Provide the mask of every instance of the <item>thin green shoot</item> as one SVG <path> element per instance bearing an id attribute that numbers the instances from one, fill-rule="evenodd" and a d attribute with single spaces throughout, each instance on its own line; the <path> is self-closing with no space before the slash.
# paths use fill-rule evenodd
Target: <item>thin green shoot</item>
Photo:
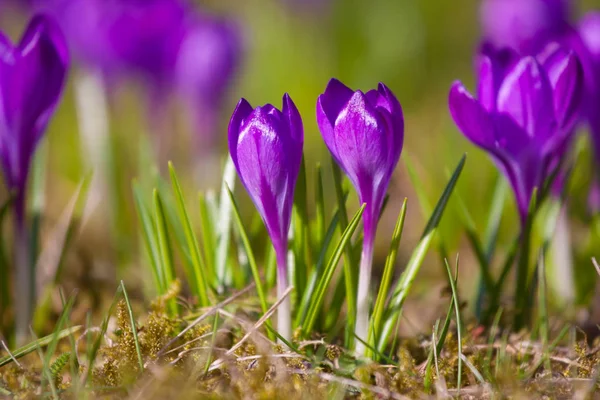
<path id="1" fill-rule="evenodd" d="M 262 313 L 265 314 L 268 310 L 267 302 L 261 278 L 253 251 L 245 228 L 241 218 L 240 212 L 232 192 L 227 190 L 231 205 L 232 213 L 236 222 L 239 234 L 245 249 L 249 264 L 256 288 L 257 293 L 261 307 Z M 270 333 L 269 336 L 271 340 L 275 340 L 274 334 Z M 270 321 L 266 321 L 266 325 L 270 325 Z"/>
<path id="2" fill-rule="evenodd" d="M 344 250 L 354 232 L 359 224 L 366 205 L 364 203 L 354 216 L 343 233 L 319 281 L 315 294 L 311 299 L 305 323 L 302 327 L 304 336 L 308 336 L 312 331 L 323 301 L 325 293 Z"/>
<path id="3" fill-rule="evenodd" d="M 378 293 L 376 299 L 373 313 L 369 330 L 369 347 L 376 347 L 375 338 L 379 337 L 385 309 L 385 305 L 394 274 L 394 268 L 396 261 L 398 250 L 402 235 L 407 207 L 407 200 L 405 197 L 396 223 L 391 242 L 389 251 L 387 256 L 381 281 Z"/>
<path id="4" fill-rule="evenodd" d="M 194 277 L 193 281 L 196 285 L 193 292 L 198 296 L 199 302 L 202 307 L 207 307 L 210 303 L 207 292 L 208 288 L 207 279 L 205 275 L 208 270 L 205 264 L 200 251 L 198 240 L 195 233 L 188 213 L 186 207 L 181 187 L 172 163 L 169 162 L 169 169 L 173 190 L 175 194 L 179 215 L 185 234 L 188 250 L 192 263 L 192 269 L 191 273 Z"/>
<path id="5" fill-rule="evenodd" d="M 452 292 L 452 296 L 456 315 L 455 316 L 457 328 L 457 341 L 458 361 L 457 384 L 457 389 L 459 393 L 461 388 L 462 372 L 462 325 L 460 313 L 460 300 L 459 302 L 457 287 L 459 259 L 457 255 L 456 262 L 455 275 L 454 278 L 447 260 L 445 261 L 445 265 L 448 276 L 449 281 Z"/>
<path id="6" fill-rule="evenodd" d="M 228 255 L 231 236 L 232 203 L 230 194 L 235 188 L 235 179 L 236 173 L 234 164 L 228 153 L 225 165 L 221 185 L 221 190 L 219 199 L 217 231 L 216 238 L 217 242 L 216 259 L 216 275 L 218 284 L 216 289 L 219 293 L 223 292 L 228 283 L 229 278 L 227 269 L 228 263 Z"/>
<path id="7" fill-rule="evenodd" d="M 126 289 L 123 281 L 122 280 L 120 284 L 128 312 L 130 320 L 131 328 L 135 346 L 139 365 L 140 372 L 144 372 L 144 366 L 142 357 L 141 348 L 139 342 L 138 334 L 132 309 Z"/>

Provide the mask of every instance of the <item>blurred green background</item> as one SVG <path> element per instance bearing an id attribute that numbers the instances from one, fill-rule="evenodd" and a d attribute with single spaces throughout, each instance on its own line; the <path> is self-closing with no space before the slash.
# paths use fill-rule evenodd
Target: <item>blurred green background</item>
<path id="1" fill-rule="evenodd" d="M 497 174 L 487 156 L 468 143 L 454 126 L 447 110 L 447 95 L 451 83 L 458 79 L 474 88 L 472 64 L 474 50 L 479 42 L 478 0 L 371 0 L 307 1 L 211 0 L 197 3 L 199 7 L 236 19 L 241 24 L 245 48 L 244 59 L 221 114 L 218 157 L 207 158 L 202 174 L 192 173 L 198 156 L 189 144 L 192 131 L 181 106 L 174 98 L 160 142 L 184 180 L 184 190 L 192 202 L 198 189 L 217 188 L 226 149 L 226 129 L 229 117 L 238 99 L 245 96 L 254 106 L 269 102 L 279 107 L 284 91 L 289 93 L 302 114 L 306 135 L 305 154 L 311 194 L 315 163 L 320 162 L 325 166 L 326 188 L 332 188 L 328 154 L 315 124 L 315 102 L 330 78 L 336 77 L 352 88 L 368 90 L 383 82 L 396 94 L 405 111 L 405 145 L 402 158 L 410 157 L 431 204 L 435 204 L 450 174 L 464 152 L 468 153 L 467 163 L 459 184 L 459 192 L 479 228 L 483 230 Z M 83 281 L 98 287 L 114 287 L 119 277 L 133 284 L 144 280 L 137 222 L 131 191 L 131 180 L 136 177 L 149 188 L 155 184 L 154 173 L 166 170 L 166 165 L 156 166 L 147 152 L 149 132 L 153 129 L 153 121 L 147 121 L 144 89 L 131 82 L 111 95 L 109 112 L 111 157 L 108 161 L 110 189 L 90 220 L 79 231 L 69 250 L 66 280 L 76 285 Z M 49 142 L 44 229 L 46 241 L 51 241 L 52 228 L 82 179 L 89 177 L 89 165 L 80 143 L 72 78 L 59 111 L 52 121 L 47 137 Z M 376 262 L 380 268 L 403 197 L 409 197 L 408 216 L 399 261 L 401 268 L 422 232 L 425 219 L 404 164 L 401 160 L 394 176 L 390 191 L 391 199 L 378 230 L 378 255 Z M 477 277 L 477 269 L 465 240 L 455 200 L 443 219 L 442 238 L 451 256 L 461 253 L 461 291 L 471 300 Z M 434 315 L 442 303 L 440 293 L 445 281 L 438 257 L 433 253 L 420 274 L 415 294 L 418 313 Z M 507 245 L 517 232 L 517 218 L 511 196 L 503 222 L 501 242 Z M 3 13 L 1 20 L 13 37 L 18 37 L 26 21 L 17 13 Z M 246 195 L 238 186 L 237 194 L 248 214 L 253 209 Z M 578 15 L 599 4 L 589 0 L 578 4 Z M 327 203 L 331 211 L 334 206 L 333 192 L 328 192 Z M 71 78 L 79 73 L 77 66 L 71 70 Z"/>

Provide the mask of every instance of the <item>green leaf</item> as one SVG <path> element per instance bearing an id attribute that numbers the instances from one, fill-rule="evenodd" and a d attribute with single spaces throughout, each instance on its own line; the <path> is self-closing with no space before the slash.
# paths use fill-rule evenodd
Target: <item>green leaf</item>
<path id="1" fill-rule="evenodd" d="M 453 277 L 450 267 L 446 259 L 445 262 L 445 266 L 447 271 L 449 282 L 452 292 L 452 297 L 456 315 L 455 315 L 457 327 L 457 346 L 458 356 L 457 389 L 460 393 L 462 374 L 462 325 L 460 313 L 460 302 L 458 296 L 458 292 L 456 286 L 458 279 L 458 257 L 457 255 L 456 264 L 456 268 L 455 277 Z"/>
<path id="2" fill-rule="evenodd" d="M 268 311 L 268 307 L 266 299 L 265 293 L 254 254 L 245 228 L 242 221 L 239 209 L 231 191 L 228 188 L 227 193 L 229 197 L 232 208 L 234 218 L 243 244 L 245 249 L 249 264 L 255 284 L 261 307 L 262 313 L 264 314 Z M 275 340 L 275 336 L 270 331 L 269 335 L 271 340 Z M 271 324 L 268 320 L 266 323 Z"/>
<path id="3" fill-rule="evenodd" d="M 144 367 L 138 335 L 134 317 L 132 309 L 126 289 L 123 281 L 121 281 L 121 287 L 128 312 L 130 319 L 131 328 L 137 356 L 140 370 L 140 372 L 144 372 Z"/>
<path id="4" fill-rule="evenodd" d="M 173 257 L 168 228 L 166 222 L 163 204 L 159 192 L 155 189 L 153 193 L 154 213 L 154 217 L 156 224 L 157 239 L 161 263 L 161 274 L 164 278 L 165 292 L 169 290 L 175 278 L 175 273 L 173 265 Z M 178 307 L 175 299 L 168 299 L 168 308 L 171 316 L 176 316 L 178 313 Z M 195 281 L 189 284 L 194 285 Z"/>
<path id="5" fill-rule="evenodd" d="M 321 165 L 317 163 L 315 171 L 315 222 L 313 232 L 314 243 L 321 247 L 326 233 L 325 218 L 325 208 L 324 193 L 322 171 Z"/>
<path id="6" fill-rule="evenodd" d="M 308 310 L 308 308 L 317 288 L 318 279 L 323 275 L 323 268 L 328 251 L 339 222 L 339 213 L 336 212 L 328 228 L 321 247 L 321 251 L 315 267 L 312 271 L 309 278 L 306 290 L 304 292 L 297 310 L 294 327 L 303 326 Z"/>
<path id="7" fill-rule="evenodd" d="M 447 204 L 463 169 L 466 159 L 466 153 L 460 160 L 442 194 L 424 230 L 423 234 L 419 243 L 413 252 L 405 270 L 398 281 L 389 305 L 389 313 L 383 327 L 381 335 L 378 340 L 378 344 L 377 348 L 382 351 L 392 333 L 401 313 L 403 305 L 423 262 L 434 237 Z"/>
<path id="8" fill-rule="evenodd" d="M 182 191 L 173 166 L 169 161 L 169 170 L 172 184 L 178 207 L 180 219 L 184 229 L 188 250 L 191 256 L 193 280 L 197 285 L 193 289 L 194 294 L 198 296 L 200 306 L 206 307 L 210 305 L 207 292 L 207 280 L 205 274 L 207 270 L 201 255 L 198 241 L 193 229 L 185 204 Z"/>
<path id="9" fill-rule="evenodd" d="M 346 303 L 347 305 L 345 346 L 349 349 L 353 349 L 354 337 L 353 333 L 356 319 L 356 300 L 357 282 L 358 278 L 357 275 L 356 260 L 352 252 L 351 242 L 349 237 L 348 245 L 344 252 L 344 276 L 346 288 Z M 345 231 L 348 226 L 348 220 L 346 208 L 346 197 L 342 185 L 342 177 L 340 169 L 332 158 L 331 160 L 332 166 L 332 171 L 333 175 L 340 221 L 339 226 L 341 232 Z"/>
<path id="10" fill-rule="evenodd" d="M 396 261 L 398 250 L 402 235 L 407 207 L 407 200 L 405 197 L 396 223 L 391 242 L 389 251 L 386 260 L 380 285 L 376 300 L 369 330 L 369 338 L 368 342 L 371 347 L 376 347 L 375 338 L 379 337 L 387 298 L 389 289 L 391 285 L 394 273 L 394 266 Z"/>
<path id="11" fill-rule="evenodd" d="M 212 221 L 207 200 L 205 194 L 201 193 L 199 195 L 199 205 L 201 240 L 202 247 L 206 261 L 206 265 L 209 271 L 213 271 L 211 284 L 216 287 L 217 283 L 215 263 L 215 250 L 217 241 L 216 240 L 214 232 L 214 225 Z"/>
<path id="12" fill-rule="evenodd" d="M 70 328 L 58 331 L 56 331 L 49 335 L 38 339 L 11 352 L 12 356 L 17 359 L 31 353 L 37 349 L 37 348 L 46 346 L 55 341 L 66 337 L 80 330 L 82 326 L 75 326 Z M 11 355 L 0 358 L 0 368 L 8 364 L 12 361 Z"/>
<path id="13" fill-rule="evenodd" d="M 364 203 L 354 216 L 343 233 L 319 281 L 315 294 L 311 299 L 311 302 L 309 307 L 305 324 L 302 327 L 303 332 L 306 337 L 312 330 L 323 301 L 326 290 L 331 280 L 344 250 L 352 235 L 358 226 L 366 205 Z"/>
<path id="14" fill-rule="evenodd" d="M 159 295 L 163 295 L 166 291 L 166 285 L 164 276 L 162 275 L 162 271 L 160 255 L 160 247 L 157 238 L 155 228 L 155 223 L 147 208 L 144 203 L 140 188 L 138 183 L 134 180 L 133 185 L 133 190 L 137 213 L 141 223 L 143 237 L 150 263 L 152 275 L 155 285 L 156 293 Z"/>

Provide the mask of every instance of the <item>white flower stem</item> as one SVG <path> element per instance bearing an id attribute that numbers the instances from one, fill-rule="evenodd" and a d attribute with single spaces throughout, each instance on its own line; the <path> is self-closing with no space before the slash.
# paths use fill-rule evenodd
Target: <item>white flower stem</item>
<path id="1" fill-rule="evenodd" d="M 286 296 L 286 297 L 279 306 L 277 310 L 277 331 L 286 341 L 290 342 L 292 337 L 291 326 L 291 301 L 290 296 Z M 288 287 L 287 253 L 284 248 L 284 251 L 277 251 L 278 272 L 277 279 L 277 298 L 280 299 L 284 294 Z"/>
<path id="2" fill-rule="evenodd" d="M 571 249 L 571 243 L 566 203 L 560 206 L 559 213 L 557 217 L 552 240 L 552 246 L 550 247 L 552 263 L 554 270 L 554 287 L 561 301 L 568 305 L 573 303 L 575 299 L 575 285 L 573 273 L 573 265 Z"/>
<path id="3" fill-rule="evenodd" d="M 31 321 L 32 309 L 34 298 L 34 284 L 32 264 L 30 258 L 30 242 L 24 214 L 25 210 L 25 198 L 23 194 L 21 199 L 16 199 L 16 203 L 23 202 L 23 204 L 16 204 L 14 227 L 14 248 L 15 272 L 16 286 L 14 292 L 15 309 L 16 341 L 17 345 L 21 345 L 25 343 L 29 333 L 29 325 Z"/>
<path id="4" fill-rule="evenodd" d="M 368 341 L 369 314 L 370 299 L 369 294 L 372 267 L 374 242 L 373 238 L 365 232 L 365 234 L 361 256 L 358 284 L 357 299 L 357 310 L 355 330 L 355 335 L 364 342 Z M 360 357 L 365 356 L 367 348 L 360 340 L 356 340 L 356 354 Z"/>

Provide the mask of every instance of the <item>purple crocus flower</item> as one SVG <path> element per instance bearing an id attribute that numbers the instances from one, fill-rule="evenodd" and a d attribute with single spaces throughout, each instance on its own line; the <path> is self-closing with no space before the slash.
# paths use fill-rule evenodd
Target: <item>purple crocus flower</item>
<path id="1" fill-rule="evenodd" d="M 506 70 L 505 65 L 485 55 L 480 57 L 479 70 L 479 99 L 475 99 L 459 81 L 453 84 L 449 97 L 449 108 L 454 121 L 465 136 L 476 145 L 487 151 L 513 187 L 522 224 L 526 221 L 528 208 L 534 188 L 540 188 L 562 159 L 578 116 L 583 87 L 583 75 L 581 66 L 576 56 L 555 45 L 550 45 L 538 58 L 524 57 Z"/>
<path id="2" fill-rule="evenodd" d="M 32 310 L 33 292 L 29 254 L 29 241 L 25 222 L 26 194 L 27 180 L 31 162 L 37 146 L 58 103 L 65 83 L 68 66 L 68 53 L 64 37 L 53 20 L 45 16 L 38 15 L 32 19 L 18 44 L 13 45 L 7 37 L 0 33 L 0 159 L 6 186 L 15 194 L 15 247 L 17 290 L 18 294 L 15 298 L 17 322 L 17 336 L 21 340 L 28 334 L 27 328 Z"/>
<path id="3" fill-rule="evenodd" d="M 586 77 L 586 98 L 584 104 L 586 116 L 592 132 L 592 138 L 595 145 L 596 156 L 600 158 L 600 12 L 591 12 L 582 19 L 578 28 L 579 36 L 585 48 L 587 57 L 585 57 Z"/>
<path id="4" fill-rule="evenodd" d="M 522 54 L 532 54 L 538 52 L 549 40 L 557 40 L 569 27 L 569 12 L 570 0 L 484 0 L 481 5 L 480 16 L 484 39 L 497 48 L 511 48 Z"/>
<path id="5" fill-rule="evenodd" d="M 359 279 L 357 313 L 355 334 L 363 340 L 367 340 L 370 277 L 371 273 L 374 242 L 379 215 L 392 174 L 399 160 L 403 145 L 404 129 L 403 111 L 400 104 L 394 95 L 384 84 L 380 83 L 377 89 L 364 93 L 360 91 L 353 91 L 338 80 L 332 78 L 324 93 L 319 96 L 317 104 L 317 121 L 324 140 L 335 161 L 349 178 L 358 193 L 360 202 L 366 204 L 363 219 L 364 238 Z M 365 349 L 361 342 L 357 347 L 357 353 L 362 354 Z"/>
<path id="6" fill-rule="evenodd" d="M 304 135 L 301 117 L 291 98 L 285 93 L 281 111 L 269 104 L 254 109 L 244 98 L 240 100 L 230 120 L 228 131 L 229 151 L 239 176 L 265 224 L 275 250 L 278 267 L 278 297 L 287 289 L 287 237 L 290 225 L 295 186 L 301 163 Z M 290 304 L 288 296 L 281 305 L 278 312 L 278 331 L 286 339 L 291 339 Z"/>

